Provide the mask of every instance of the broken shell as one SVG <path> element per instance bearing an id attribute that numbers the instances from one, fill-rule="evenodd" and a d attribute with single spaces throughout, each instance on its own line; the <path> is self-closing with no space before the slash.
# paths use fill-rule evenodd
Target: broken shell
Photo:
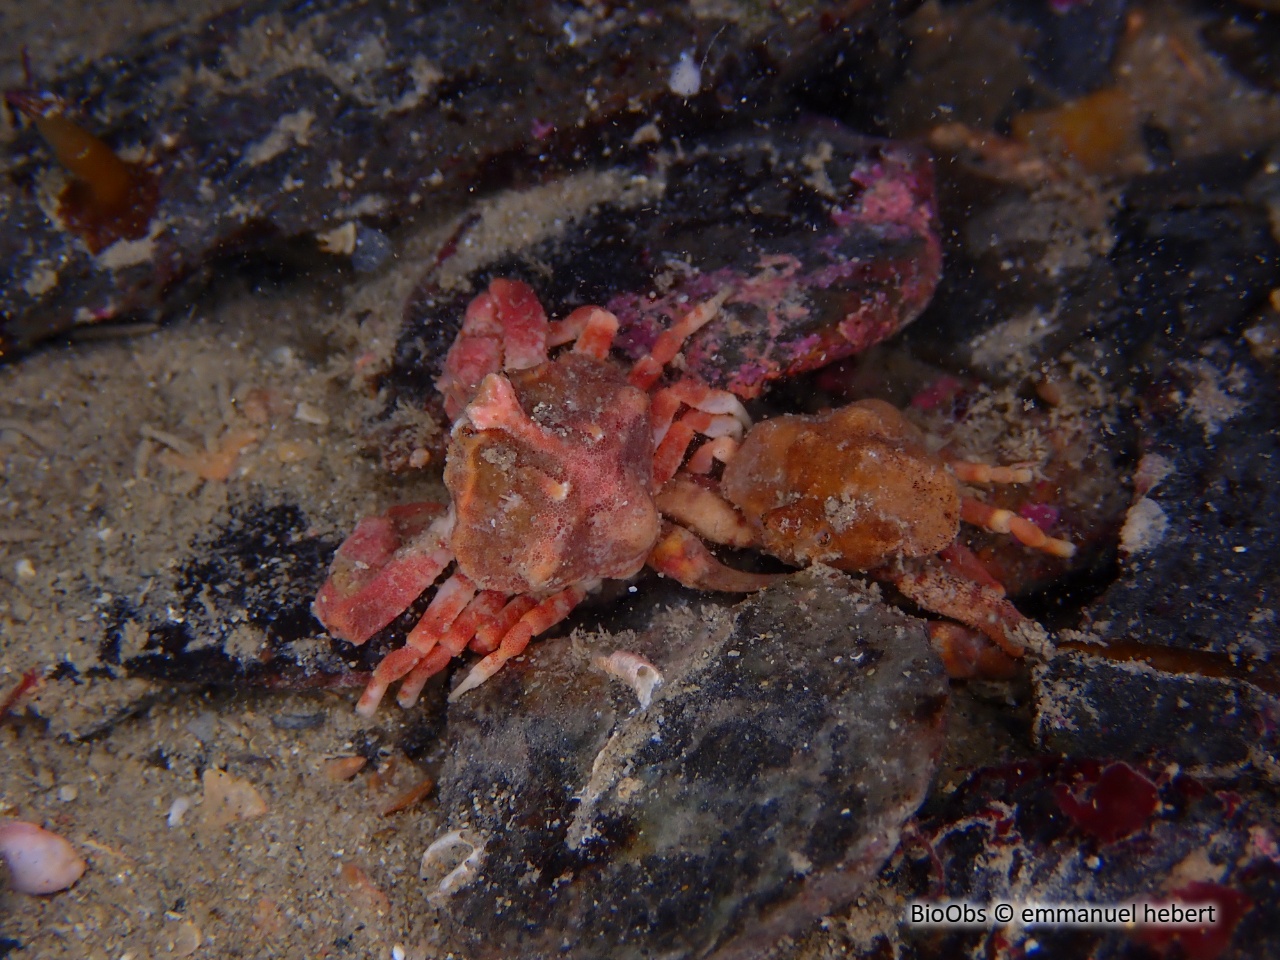
<path id="1" fill-rule="evenodd" d="M 640 655 L 628 651 L 618 650 L 607 657 L 601 656 L 595 658 L 593 662 L 595 666 L 604 672 L 628 684 L 635 691 L 641 710 L 647 709 L 651 702 L 653 691 L 663 683 L 663 676 L 656 666 Z"/>
<path id="2" fill-rule="evenodd" d="M 181 824 L 186 813 L 191 808 L 191 800 L 189 797 L 181 796 L 174 799 L 168 812 L 167 817 L 167 825 L 171 828 L 179 826 Z"/>
<path id="3" fill-rule="evenodd" d="M 252 819 L 264 815 L 268 812 L 267 804 L 253 784 L 246 780 L 216 768 L 205 769 L 202 779 L 204 790 L 202 809 L 203 826 L 212 829 L 222 829 L 235 822 Z"/>
<path id="4" fill-rule="evenodd" d="M 429 902 L 438 905 L 474 880 L 483 861 L 484 843 L 473 843 L 462 830 L 453 830 L 439 837 L 428 846 L 422 857 L 419 874 L 420 878 L 428 882 L 436 881 L 436 890 L 427 897 Z"/>
<path id="5" fill-rule="evenodd" d="M 327 760 L 322 767 L 324 776 L 330 781 L 339 782 L 349 780 L 362 770 L 367 762 L 366 758 L 358 755 L 337 757 Z"/>
<path id="6" fill-rule="evenodd" d="M 9 868 L 13 889 L 31 895 L 50 894 L 69 888 L 84 874 L 87 864 L 66 839 L 31 823 L 15 820 L 0 820 L 0 857 Z"/>
<path id="7" fill-rule="evenodd" d="M 397 795 L 384 805 L 380 811 L 381 815 L 386 816 L 399 812 L 413 806 L 431 794 L 435 788 L 435 781 L 429 777 L 425 777 L 413 786 Z"/>

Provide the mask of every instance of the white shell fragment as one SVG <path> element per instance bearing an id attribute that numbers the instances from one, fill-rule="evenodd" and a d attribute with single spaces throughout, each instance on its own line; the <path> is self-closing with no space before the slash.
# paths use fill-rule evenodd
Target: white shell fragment
<path id="1" fill-rule="evenodd" d="M 691 51 L 682 53 L 677 63 L 672 69 L 669 79 L 669 88 L 671 92 L 679 96 L 687 98 L 695 95 L 699 92 L 701 84 L 701 70 Z"/>
<path id="2" fill-rule="evenodd" d="M 1164 540 L 1168 527 L 1168 519 L 1160 505 L 1155 501 L 1147 497 L 1142 497 L 1129 508 L 1121 531 L 1119 548 L 1125 555 L 1132 556 L 1153 550 Z"/>
<path id="3" fill-rule="evenodd" d="M 349 222 L 326 232 L 317 233 L 316 238 L 320 248 L 323 252 L 333 255 L 345 255 L 349 256 L 355 252 L 357 241 L 357 230 L 355 222 Z"/>
<path id="4" fill-rule="evenodd" d="M 635 692 L 641 709 L 648 709 L 654 690 L 663 683 L 663 677 L 659 670 L 649 661 L 635 653 L 619 650 L 606 657 L 596 657 L 593 662 L 602 671 L 628 684 Z"/>
<path id="5" fill-rule="evenodd" d="M 69 888 L 83 875 L 88 865 L 66 839 L 33 823 L 10 819 L 0 820 L 0 857 L 8 867 L 13 889 L 22 893 L 36 895 L 51 894 Z"/>
<path id="6" fill-rule="evenodd" d="M 429 845 L 422 856 L 419 873 L 420 878 L 429 882 L 442 874 L 436 885 L 436 890 L 428 896 L 427 901 L 438 904 L 466 886 L 474 880 L 483 861 L 484 845 L 468 839 L 462 830 L 453 830 L 439 837 Z"/>
<path id="7" fill-rule="evenodd" d="M 167 817 L 167 825 L 171 828 L 181 825 L 185 815 L 191 806 L 191 801 L 189 797 L 181 796 L 174 799 L 168 812 Z"/>

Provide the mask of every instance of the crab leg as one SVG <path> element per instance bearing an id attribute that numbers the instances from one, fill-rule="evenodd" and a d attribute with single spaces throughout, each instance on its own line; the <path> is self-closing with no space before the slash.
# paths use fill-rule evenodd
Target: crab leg
<path id="1" fill-rule="evenodd" d="M 403 707 L 408 708 L 416 704 L 423 688 L 430 678 L 444 669 L 451 660 L 465 649 L 476 633 L 477 628 L 482 621 L 489 620 L 501 611 L 508 599 L 505 594 L 494 591 L 482 591 L 475 596 L 431 650 L 413 668 L 402 682 L 396 701 Z"/>
<path id="2" fill-rule="evenodd" d="M 948 676 L 958 679 L 1007 679 L 1017 674 L 1017 663 L 989 639 L 979 632 L 959 624 L 935 621 L 928 624 L 931 644 L 942 660 Z"/>
<path id="3" fill-rule="evenodd" d="M 404 646 L 388 653 L 378 664 L 357 705 L 357 712 L 366 717 L 375 712 L 390 685 L 412 671 L 427 653 L 432 650 L 476 593 L 475 585 L 462 574 L 457 573 L 442 584 L 425 612 L 408 636 Z"/>
<path id="4" fill-rule="evenodd" d="M 1058 557 L 1069 558 L 1075 554 L 1075 546 L 1068 541 L 1048 536 L 1035 524 L 1007 510 L 995 508 L 969 497 L 962 497 L 962 517 L 964 521 L 996 533 L 1010 534 L 1027 546 Z M 989 484 L 1023 484 L 1032 482 L 1034 472 L 1028 467 L 1001 467 L 978 462 L 951 460 L 948 465 L 958 480 L 966 483 Z"/>
<path id="5" fill-rule="evenodd" d="M 709 426 L 710 416 L 696 411 L 691 411 L 686 417 L 676 422 L 666 431 L 665 436 L 655 449 L 653 460 L 653 477 L 655 485 L 665 484 L 678 470 L 686 454 L 688 448 L 703 426 Z"/>
<path id="6" fill-rule="evenodd" d="M 737 433 L 738 437 L 752 426 L 751 418 L 738 398 L 730 392 L 711 388 L 698 381 L 686 378 L 654 393 L 651 408 L 651 416 L 654 426 L 655 446 L 661 444 L 682 405 L 719 417 L 730 416 L 737 420 L 741 428 Z"/>
<path id="7" fill-rule="evenodd" d="M 1003 592 L 953 574 L 938 561 L 930 559 L 913 564 L 913 570 L 883 567 L 870 572 L 874 577 L 892 584 L 905 596 L 926 610 L 957 621 L 983 633 L 1011 657 L 1021 657 L 1025 652 L 1024 645 L 1011 635 L 1011 629 L 1027 620 L 1004 596 Z"/>
<path id="8" fill-rule="evenodd" d="M 543 600 L 523 615 L 503 637 L 497 649 L 475 665 L 464 679 L 448 696 L 451 702 L 484 682 L 500 669 L 506 661 L 522 653 L 532 638 L 544 632 L 565 619 L 587 594 L 588 588 L 579 584 L 564 589 Z"/>
<path id="9" fill-rule="evenodd" d="M 547 341 L 548 347 L 556 347 L 575 340 L 574 352 L 584 353 L 603 360 L 607 357 L 619 324 L 616 315 L 598 306 L 585 306 L 575 310 L 563 320 L 551 323 Z"/>
<path id="10" fill-rule="evenodd" d="M 367 717 L 373 716 L 391 684 L 409 672 L 420 660 L 421 654 L 412 648 L 406 646 L 391 651 L 379 662 L 357 703 L 356 711 L 359 715 Z"/>
<path id="11" fill-rule="evenodd" d="M 498 278 L 491 281 L 487 290 L 471 301 L 466 310 L 463 329 L 464 334 L 474 330 L 499 337 L 503 348 L 503 370 L 526 369 L 544 363 L 547 358 L 547 316 L 535 292 L 524 282 Z"/>
<path id="12" fill-rule="evenodd" d="M 473 299 L 466 309 L 461 330 L 446 357 L 443 373 L 437 381 L 437 387 L 443 396 L 446 412 L 451 420 L 455 420 L 473 396 L 486 375 L 504 370 L 520 370 L 546 361 L 547 317 L 533 290 L 521 281 L 494 279 L 484 292 Z"/>
<path id="13" fill-rule="evenodd" d="M 993 576 L 975 553 L 961 542 L 954 541 L 937 554 L 937 559 L 951 572 L 960 577 L 986 586 L 1004 596 L 1005 587 Z"/>
<path id="14" fill-rule="evenodd" d="M 476 586 L 462 573 L 457 572 L 442 583 L 418 622 L 406 637 L 406 647 L 415 650 L 420 657 L 430 652 L 476 594 Z"/>
<path id="15" fill-rule="evenodd" d="M 1075 554 L 1075 546 L 1071 542 L 1046 535 L 1036 524 L 1007 510 L 993 507 L 969 497 L 961 497 L 961 516 L 964 521 L 996 533 L 1011 534 L 1025 545 L 1057 557 L 1070 558 Z"/>
<path id="16" fill-rule="evenodd" d="M 686 467 L 689 472 L 697 474 L 709 474 L 713 467 L 713 461 L 717 460 L 726 465 L 736 452 L 741 443 L 731 436 L 726 435 L 710 440 L 702 445 L 689 460 Z"/>
<path id="17" fill-rule="evenodd" d="M 1001 467 L 978 462 L 951 460 L 947 462 L 957 479 L 965 483 L 989 484 L 993 483 L 1006 484 L 1029 484 L 1033 478 L 1033 471 L 1026 467 Z"/>
<path id="18" fill-rule="evenodd" d="M 752 424 L 749 414 L 736 395 L 729 391 L 714 389 L 699 381 L 688 378 L 684 378 L 665 388 L 663 392 L 670 393 L 683 403 L 693 408 L 707 413 L 731 415 L 740 422 L 744 430 L 749 429 Z"/>
<path id="19" fill-rule="evenodd" d="M 637 360 L 628 378 L 632 386 L 647 390 L 657 381 L 663 369 L 679 352 L 687 338 L 715 318 L 729 293 L 726 289 L 714 297 L 695 306 L 659 335 L 651 349 L 650 354 Z"/>
<path id="20" fill-rule="evenodd" d="M 496 650 L 505 634 L 527 613 L 537 605 L 537 600 L 527 595 L 521 595 L 511 599 L 490 621 L 481 623 L 470 642 L 470 648 L 478 654 L 486 655 Z"/>
<path id="21" fill-rule="evenodd" d="M 458 340 L 451 348 L 446 359 L 445 371 L 437 380 L 436 385 L 444 400 L 446 413 L 451 420 L 457 419 L 486 376 L 500 371 L 502 364 L 502 344 L 496 337 L 476 336 Z"/>
<path id="22" fill-rule="evenodd" d="M 736 508 L 715 492 L 682 473 L 678 473 L 655 495 L 655 502 L 663 515 L 712 542 L 740 548 L 756 545 L 756 535 Z"/>
<path id="23" fill-rule="evenodd" d="M 728 592 L 751 592 L 762 589 L 777 581 L 782 575 L 756 574 L 735 570 L 720 563 L 694 534 L 674 524 L 664 523 L 662 535 L 649 556 L 648 563 L 657 572 L 672 578 L 690 588 Z"/>
<path id="24" fill-rule="evenodd" d="M 736 418 L 727 414 L 713 415 L 694 408 L 673 423 L 654 452 L 653 475 L 656 484 L 661 485 L 674 476 L 683 461 L 689 446 L 697 435 L 702 435 L 711 438 L 732 437 L 739 440 L 742 435 L 742 425 Z"/>

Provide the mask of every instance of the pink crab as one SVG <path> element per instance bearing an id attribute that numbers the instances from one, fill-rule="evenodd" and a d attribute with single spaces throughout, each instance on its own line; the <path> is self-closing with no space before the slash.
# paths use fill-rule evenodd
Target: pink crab
<path id="1" fill-rule="evenodd" d="M 716 299 L 696 305 L 656 341 L 651 352 L 625 371 L 608 359 L 618 320 L 600 307 L 584 307 L 551 324 L 532 290 L 522 282 L 499 279 L 471 302 L 438 384 L 453 421 L 444 477 L 452 501 L 447 508 L 414 503 L 362 521 L 340 548 L 312 609 L 331 634 L 360 645 L 402 613 L 452 562 L 456 566 L 402 646 L 380 661 L 357 709 L 371 715 L 390 684 L 403 678 L 398 702 L 413 705 L 426 681 L 468 646 L 485 656 L 451 694 L 456 697 L 486 680 L 537 635 L 564 619 L 604 579 L 633 577 L 647 562 L 689 584 L 708 589 L 755 590 L 773 578 L 724 569 L 704 550 L 655 551 L 665 532 L 655 496 L 679 467 L 694 436 L 741 438 L 750 420 L 736 396 L 689 379 L 654 388 L 686 338 L 714 317 L 721 303 Z M 574 347 L 549 360 L 548 350 L 571 343 Z"/>
<path id="2" fill-rule="evenodd" d="M 551 324 L 532 290 L 522 282 L 498 279 L 471 302 L 438 384 L 453 424 L 444 474 L 450 505 L 410 504 L 361 521 L 339 550 L 312 609 L 330 633 L 359 645 L 392 622 L 453 563 L 454 567 L 405 641 L 379 663 L 356 709 L 369 716 L 396 680 L 402 707 L 414 704 L 427 680 L 468 647 L 483 656 L 451 694 L 451 700 L 480 684 L 568 614 L 605 579 L 628 579 L 647 565 L 696 589 L 745 592 L 761 589 L 777 577 L 733 570 L 720 564 L 690 530 L 713 542 L 757 548 L 794 564 L 822 561 L 889 580 L 920 605 L 970 625 L 939 627 L 934 633 L 954 673 L 991 672 L 1023 651 L 1012 631 L 1023 619 L 971 556 L 953 543 L 961 519 L 1013 535 L 1034 548 L 1069 556 L 1070 544 L 1047 536 L 1031 523 L 962 495 L 957 482 L 1026 482 L 1030 471 L 944 461 L 926 450 L 922 438 L 892 406 L 867 400 L 818 417 L 782 417 L 753 426 L 737 397 L 688 378 L 657 385 L 688 336 L 717 316 L 723 296 L 692 305 L 628 371 L 608 359 L 618 320 L 609 311 L 589 305 Z M 710 478 L 718 463 L 725 465 L 719 485 Z M 572 343 L 552 360 L 548 351 Z"/>

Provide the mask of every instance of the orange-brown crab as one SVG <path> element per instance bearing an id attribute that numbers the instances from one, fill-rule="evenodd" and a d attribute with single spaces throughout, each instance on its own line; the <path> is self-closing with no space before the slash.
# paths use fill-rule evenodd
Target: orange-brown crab
<path id="1" fill-rule="evenodd" d="M 893 407 L 867 400 L 818 417 L 782 417 L 753 426 L 735 395 L 688 379 L 655 386 L 687 337 L 717 315 L 718 298 L 693 305 L 628 372 L 607 359 L 618 320 L 602 307 L 584 307 L 551 324 L 531 288 L 519 281 L 496 280 L 470 304 L 438 385 L 453 423 L 444 473 L 450 505 L 410 504 L 364 520 L 341 546 L 312 609 L 331 634 L 361 644 L 399 615 L 453 563 L 455 567 L 401 647 L 379 662 L 357 708 L 372 714 L 390 684 L 402 679 L 398 702 L 413 705 L 427 680 L 467 647 L 484 656 L 450 695 L 455 698 L 488 678 L 535 637 L 566 617 L 601 580 L 633 577 L 645 564 L 694 588 L 745 592 L 762 588 L 776 578 L 721 566 L 690 530 L 714 542 L 759 548 L 793 564 L 819 561 L 888 578 L 919 605 L 969 624 L 996 643 L 975 644 L 974 634 L 940 627 L 936 634 L 955 673 L 973 672 L 1023 652 L 1009 629 L 1023 619 L 979 566 L 962 577 L 931 558 L 938 553 L 958 564 L 966 555 L 953 545 L 961 517 L 1048 551 L 1068 555 L 1071 545 L 1046 536 L 1030 523 L 962 496 L 957 482 L 1025 482 L 1029 471 L 945 461 L 927 452 L 919 435 Z M 716 459 L 726 464 L 718 493 L 709 477 Z M 573 348 L 550 360 L 548 350 L 572 342 Z M 707 439 L 683 465 L 699 435 Z"/>
<path id="2" fill-rule="evenodd" d="M 798 566 L 819 561 L 846 571 L 864 572 L 892 584 L 921 607 L 961 623 L 934 622 L 930 629 L 950 675 L 1002 675 L 1025 650 L 1015 628 L 1026 619 L 1004 597 L 1004 589 L 956 538 L 961 520 L 995 532 L 1011 534 L 1027 546 L 1066 558 L 1074 554 L 1072 543 L 1049 536 L 1027 519 L 964 495 L 959 483 L 1027 483 L 1032 479 L 1032 470 L 945 459 L 927 451 L 923 435 L 895 408 L 880 400 L 862 400 L 816 416 L 784 415 L 754 425 L 741 444 L 727 436 L 703 444 L 657 496 L 663 514 L 687 528 L 658 546 L 659 552 L 704 550 L 688 531 L 723 545 L 756 548 Z M 725 464 L 718 491 L 706 478 L 717 458 Z"/>

